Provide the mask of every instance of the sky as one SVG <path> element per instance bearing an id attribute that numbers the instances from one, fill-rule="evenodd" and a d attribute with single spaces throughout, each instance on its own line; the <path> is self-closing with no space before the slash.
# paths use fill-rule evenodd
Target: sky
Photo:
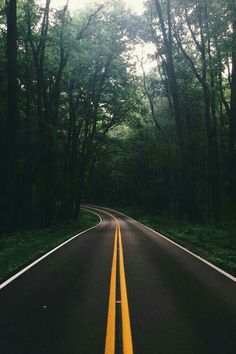
<path id="1" fill-rule="evenodd" d="M 144 8 L 143 5 L 144 0 L 123 0 L 127 5 L 128 6 L 134 10 L 137 14 L 142 14 Z M 81 8 L 86 7 L 84 6 L 88 5 L 94 1 L 91 0 L 69 0 L 69 7 L 71 11 Z M 59 7 L 64 5 L 66 1 L 67 0 L 52 0 L 52 7 Z"/>

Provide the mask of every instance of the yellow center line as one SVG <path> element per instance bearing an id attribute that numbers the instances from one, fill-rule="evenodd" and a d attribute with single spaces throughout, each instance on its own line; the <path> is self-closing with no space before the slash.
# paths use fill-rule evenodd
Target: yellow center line
<path id="1" fill-rule="evenodd" d="M 115 237 L 113 254 L 112 267 L 111 274 L 110 287 L 109 304 L 108 309 L 107 328 L 106 335 L 105 350 L 105 354 L 114 354 L 115 352 L 115 339 L 116 317 L 116 285 L 117 263 L 117 241 L 118 233 L 117 226 L 116 224 Z"/>
<path id="2" fill-rule="evenodd" d="M 122 241 L 122 239 L 119 220 L 113 215 L 106 211 L 95 208 L 90 208 L 102 212 L 108 215 L 114 219 L 116 223 L 114 246 L 112 263 L 110 284 L 109 303 L 108 308 L 107 325 L 105 345 L 105 354 L 115 354 L 116 321 L 116 303 L 121 303 L 122 325 L 123 350 L 123 354 L 133 354 L 133 347 L 131 329 L 129 310 L 127 291 L 126 282 L 124 260 Z M 121 299 L 116 299 L 116 289 L 117 267 L 117 257 L 119 251 L 119 262 L 120 284 Z"/>
<path id="3" fill-rule="evenodd" d="M 133 354 L 133 348 L 132 339 L 129 309 L 127 291 L 126 282 L 123 251 L 121 233 L 120 228 L 120 224 L 118 224 L 118 229 L 119 251 L 119 258 L 120 279 L 121 299 L 122 321 L 122 326 L 123 348 L 123 353 L 126 354 Z"/>

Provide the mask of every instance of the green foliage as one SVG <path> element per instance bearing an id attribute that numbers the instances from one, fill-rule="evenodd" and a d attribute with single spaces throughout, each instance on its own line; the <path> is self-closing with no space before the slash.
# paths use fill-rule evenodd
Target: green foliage
<path id="1" fill-rule="evenodd" d="M 188 217 L 192 220 L 214 221 L 219 223 L 226 218 L 235 218 L 228 203 L 234 191 L 229 187 L 230 175 L 230 165 L 235 163 L 229 157 L 229 140 L 232 133 L 230 128 L 232 85 L 232 46 L 233 34 L 231 8 L 230 2 L 216 1 L 212 2 L 176 0 L 177 1 L 147 1 L 145 14 L 140 20 L 137 33 L 137 40 L 143 44 L 151 42 L 156 46 L 156 52 L 153 57 L 157 64 L 155 68 L 146 73 L 143 65 L 146 58 L 140 58 L 143 73 L 137 76 L 135 82 L 141 99 L 129 115 L 124 126 L 114 133 L 110 134 L 107 147 L 103 149 L 94 170 L 93 184 L 89 189 L 88 199 L 134 205 L 144 205 L 147 210 L 155 210 L 161 213 L 173 213 L 183 218 Z M 159 2 L 167 35 L 165 40 L 161 24 L 161 18 L 154 4 Z M 179 115 L 176 120 L 175 98 L 178 97 Z M 176 86 L 173 90 L 173 71 L 176 78 Z M 174 66 L 170 70 L 170 61 Z M 95 193 L 99 189 L 99 195 Z"/>
<path id="2" fill-rule="evenodd" d="M 38 226 L 49 226 L 56 219 L 78 218 L 80 201 L 86 179 L 99 151 L 104 143 L 106 135 L 111 129 L 127 119 L 127 113 L 136 101 L 134 77 L 129 59 L 129 53 L 135 42 L 132 24 L 135 23 L 135 16 L 124 10 L 124 5 L 118 1 L 107 1 L 102 5 L 94 4 L 83 11 L 71 16 L 66 7 L 56 10 L 50 7 L 50 1 L 46 1 L 41 7 L 35 0 L 18 1 L 17 21 L 18 33 L 17 44 L 18 48 L 17 59 L 18 104 L 17 145 L 17 179 L 19 183 L 16 191 L 10 191 L 17 201 L 17 210 L 12 222 L 6 222 L 4 199 L 0 208 L 1 231 L 7 231 L 9 224 L 14 228 Z M 7 79 L 4 75 L 6 63 L 5 52 L 5 28 L 2 24 L 0 55 L 1 75 L 1 126 L 2 142 L 1 151 L 4 151 L 4 144 L 9 140 L 6 117 L 6 98 L 11 94 L 7 92 Z M 7 156 L 1 162 L 2 171 L 7 165 Z M 3 194 L 8 197 L 3 183 Z M 6 22 L 3 13 L 1 20 Z"/>
<path id="3" fill-rule="evenodd" d="M 147 1 L 143 16 L 136 16 L 119 1 L 96 2 L 71 15 L 66 7 L 59 10 L 52 9 L 49 0 L 40 5 L 35 0 L 19 1 L 17 24 L 18 29 L 17 48 L 18 116 L 17 129 L 17 187 L 10 194 L 15 196 L 17 212 L 11 223 L 16 228 L 31 228 L 35 226 L 48 226 L 56 220 L 78 218 L 81 199 L 132 205 L 145 205 L 146 209 L 162 214 L 168 213 L 193 220 L 214 220 L 220 223 L 221 219 L 234 217 L 232 203 L 230 204 L 233 175 L 230 171 L 229 141 L 232 134 L 232 85 L 233 65 L 232 52 L 234 37 L 232 2 L 220 0 L 208 2 L 195 0 Z M 1 36 L 0 47 L 0 100 L 1 168 L 4 172 L 8 163 L 6 150 L 9 138 L 7 127 L 7 77 L 6 72 L 7 62 L 5 54 L 7 26 L 5 6 L 2 1 L 0 5 Z M 144 57 L 134 61 L 136 44 L 151 44 L 157 49 L 152 58 L 156 63 L 156 67 L 145 73 Z M 3 232 L 7 231 L 7 212 L 4 201 L 8 200 L 6 189 L 7 181 L 3 174 L 1 183 L 3 196 L 0 207 L 0 224 Z M 139 60 L 140 71 L 135 70 Z"/>

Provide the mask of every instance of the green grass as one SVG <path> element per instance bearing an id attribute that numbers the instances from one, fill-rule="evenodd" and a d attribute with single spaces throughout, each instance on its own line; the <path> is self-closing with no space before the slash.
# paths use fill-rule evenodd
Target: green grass
<path id="1" fill-rule="evenodd" d="M 58 245 L 81 231 L 93 226 L 99 222 L 98 217 L 88 212 L 81 211 L 80 219 L 79 222 L 67 222 L 48 229 L 25 231 L 18 232 L 10 235 L 0 235 L 0 283 L 15 273 L 22 268 Z"/>
<path id="2" fill-rule="evenodd" d="M 122 209 L 123 212 L 166 236 L 186 248 L 200 256 L 229 273 L 236 276 L 236 224 L 227 224 L 220 227 L 215 225 L 203 224 L 192 224 L 171 218 L 145 214 L 142 211 L 129 208 L 127 209 Z"/>

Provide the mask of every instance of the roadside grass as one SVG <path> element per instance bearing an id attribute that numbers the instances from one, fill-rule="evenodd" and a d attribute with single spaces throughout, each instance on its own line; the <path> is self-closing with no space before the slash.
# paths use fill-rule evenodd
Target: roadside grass
<path id="1" fill-rule="evenodd" d="M 27 231 L 22 231 L 9 235 L 0 235 L 0 283 L 30 263 L 57 246 L 78 233 L 97 224 L 99 221 L 97 216 L 88 212 L 82 210 L 80 216 L 78 223 L 70 221 L 64 223 L 60 225 L 53 226 L 53 228 Z"/>
<path id="2" fill-rule="evenodd" d="M 130 208 L 117 208 L 121 211 L 140 222 L 150 227 L 159 232 L 191 251 L 205 259 L 234 276 L 236 276 L 236 223 L 227 224 L 219 226 L 208 224 L 192 224 L 172 218 L 164 217 L 153 215 L 149 215 L 141 211 Z"/>

